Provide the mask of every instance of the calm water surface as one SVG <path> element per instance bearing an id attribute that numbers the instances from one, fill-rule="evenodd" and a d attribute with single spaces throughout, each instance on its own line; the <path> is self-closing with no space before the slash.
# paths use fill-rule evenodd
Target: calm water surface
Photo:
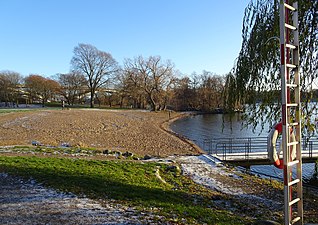
<path id="1" fill-rule="evenodd" d="M 265 125 L 263 130 L 261 126 L 256 127 L 255 131 L 253 132 L 252 128 L 242 128 L 242 122 L 240 119 L 238 114 L 231 118 L 229 115 L 215 114 L 207 114 L 205 115 L 198 115 L 190 117 L 185 118 L 178 120 L 171 124 L 170 128 L 175 132 L 180 134 L 193 141 L 204 150 L 203 140 L 207 139 L 220 138 L 229 138 L 264 137 L 268 136 L 269 129 L 269 125 Z M 251 171 L 255 173 L 262 174 L 279 178 L 282 178 L 283 176 L 282 170 L 277 169 L 272 165 L 265 165 L 263 166 L 251 166 Z M 310 163 L 306 164 L 303 164 L 303 174 L 305 179 L 309 179 L 313 176 L 314 172 L 314 163 Z"/>

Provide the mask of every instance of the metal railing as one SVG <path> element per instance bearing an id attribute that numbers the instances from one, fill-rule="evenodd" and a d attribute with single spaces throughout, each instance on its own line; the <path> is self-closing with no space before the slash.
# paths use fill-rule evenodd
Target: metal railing
<path id="1" fill-rule="evenodd" d="M 241 156 L 244 155 L 245 159 L 248 159 L 251 153 L 262 153 L 267 154 L 267 137 L 248 137 L 246 138 L 223 138 L 207 139 L 203 140 L 203 150 L 210 154 L 220 156 L 225 160 L 229 153 L 232 156 L 236 154 Z M 312 137 L 310 138 L 304 137 L 302 141 L 302 155 L 313 159 L 313 151 L 318 149 L 318 137 Z M 280 146 L 281 139 L 277 139 L 277 150 Z"/>

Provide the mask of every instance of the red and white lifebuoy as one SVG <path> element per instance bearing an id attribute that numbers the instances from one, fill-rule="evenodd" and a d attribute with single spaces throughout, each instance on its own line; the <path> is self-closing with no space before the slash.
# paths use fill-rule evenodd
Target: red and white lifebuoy
<path id="1" fill-rule="evenodd" d="M 280 159 L 279 157 L 282 150 L 282 145 L 281 143 L 279 151 L 277 151 L 276 144 L 278 136 L 282 134 L 282 124 L 281 122 L 274 125 L 274 126 L 271 130 L 268 136 L 268 145 L 267 143 L 268 158 L 269 158 L 272 163 L 273 161 L 274 166 L 280 169 L 283 169 L 283 159 Z M 296 157 L 296 145 L 293 145 L 292 149 L 291 150 L 291 157 L 293 161 Z M 290 140 L 291 142 L 295 142 L 296 140 L 293 130 L 291 128 L 290 133 Z"/>

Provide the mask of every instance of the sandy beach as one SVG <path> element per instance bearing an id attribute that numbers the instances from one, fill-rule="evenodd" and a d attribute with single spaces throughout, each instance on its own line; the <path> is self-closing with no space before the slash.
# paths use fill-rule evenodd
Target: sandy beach
<path id="1" fill-rule="evenodd" d="M 168 122 L 183 115 L 179 113 L 170 113 L 170 118 L 168 112 L 158 112 L 123 110 L 93 110 L 87 109 L 83 110 L 77 109 L 71 110 L 42 110 L 0 114 L 0 146 L 17 145 L 30 145 L 35 141 L 44 145 L 59 146 L 66 143 L 72 146 L 85 147 L 91 147 L 103 150 L 121 151 L 122 152 L 128 151 L 141 156 L 147 155 L 164 157 L 170 155 L 179 155 L 196 154 L 200 152 L 198 148 L 190 142 L 174 135 L 169 130 Z"/>

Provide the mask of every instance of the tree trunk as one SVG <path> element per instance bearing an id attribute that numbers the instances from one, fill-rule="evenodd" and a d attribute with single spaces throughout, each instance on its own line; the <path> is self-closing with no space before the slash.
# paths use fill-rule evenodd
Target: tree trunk
<path id="1" fill-rule="evenodd" d="M 120 100 L 120 108 L 123 108 L 123 105 L 124 97 L 121 97 Z"/>
<path id="2" fill-rule="evenodd" d="M 90 94 L 91 94 L 90 103 L 90 108 L 94 108 L 94 97 L 95 91 L 91 91 Z"/>
<path id="3" fill-rule="evenodd" d="M 156 107 L 156 103 L 152 95 L 151 94 L 150 92 L 149 97 L 150 102 L 152 109 L 152 111 L 156 111 L 157 110 Z"/>

